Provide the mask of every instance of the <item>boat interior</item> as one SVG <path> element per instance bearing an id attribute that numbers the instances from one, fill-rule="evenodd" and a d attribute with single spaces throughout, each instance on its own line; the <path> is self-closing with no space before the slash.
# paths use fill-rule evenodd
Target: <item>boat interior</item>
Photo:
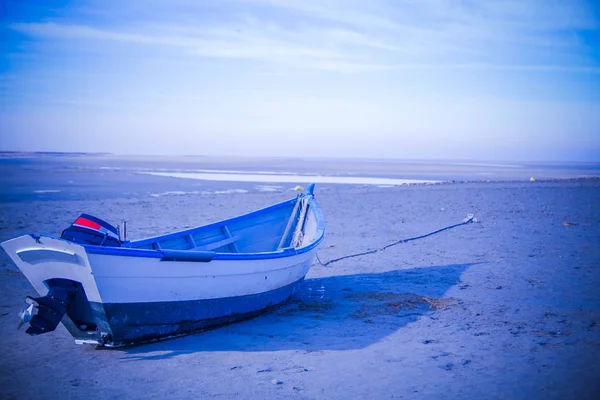
<path id="1" fill-rule="evenodd" d="M 271 252 L 290 247 L 300 247 L 309 243 L 315 239 L 317 228 L 317 217 L 307 197 L 299 196 L 298 198 L 274 205 L 254 212 L 211 224 L 169 234 L 136 241 L 128 242 L 125 247 L 140 249 L 163 250 L 211 251 L 219 253 L 256 253 Z"/>

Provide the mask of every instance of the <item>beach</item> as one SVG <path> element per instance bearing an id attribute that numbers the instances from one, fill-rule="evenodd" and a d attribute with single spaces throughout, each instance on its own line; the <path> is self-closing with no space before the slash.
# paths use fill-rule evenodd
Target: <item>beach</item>
<path id="1" fill-rule="evenodd" d="M 325 214 L 326 236 L 317 253 L 322 263 L 346 255 L 379 248 L 398 240 L 418 236 L 460 222 L 473 213 L 477 221 L 365 256 L 347 259 L 323 267 L 316 259 L 298 297 L 268 314 L 213 330 L 156 343 L 112 349 L 76 344 L 62 324 L 54 332 L 32 337 L 17 329 L 19 312 L 27 295 L 36 296 L 35 291 L 4 252 L 0 252 L 0 395 L 1 399 L 228 398 L 346 399 L 351 398 L 544 399 L 600 399 L 600 180 L 593 178 L 402 185 L 331 184 L 317 185 L 315 195 Z M 127 219 L 128 237 L 140 238 L 215 221 L 257 209 L 295 196 L 291 183 L 262 185 L 264 190 L 254 190 L 246 184 L 212 183 L 179 178 L 139 175 L 149 193 L 61 197 L 59 192 L 36 193 L 37 197 L 7 197 L 0 205 L 0 241 L 29 233 L 57 236 L 83 211 L 117 224 Z M 181 191 L 182 182 L 194 187 Z M 65 190 L 39 186 L 39 190 Z"/>

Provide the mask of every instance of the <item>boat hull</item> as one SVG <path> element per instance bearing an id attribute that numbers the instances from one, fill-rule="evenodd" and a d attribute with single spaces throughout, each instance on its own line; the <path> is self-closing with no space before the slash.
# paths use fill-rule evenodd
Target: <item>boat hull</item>
<path id="1" fill-rule="evenodd" d="M 300 253 L 282 253 L 277 257 L 265 254 L 264 259 L 259 256 L 246 260 L 213 260 L 209 262 L 167 261 L 163 258 L 89 253 L 85 247 L 60 239 L 26 235 L 3 243 L 4 248 L 41 297 L 48 293 L 48 281 L 56 277 L 81 283 L 90 311 L 75 318 L 69 312 L 63 316 L 62 322 L 78 343 L 92 343 L 110 347 L 135 344 L 188 334 L 253 317 L 290 299 L 298 290 L 311 266 L 316 249 Z M 94 330 L 85 330 L 89 326 L 95 326 Z"/>

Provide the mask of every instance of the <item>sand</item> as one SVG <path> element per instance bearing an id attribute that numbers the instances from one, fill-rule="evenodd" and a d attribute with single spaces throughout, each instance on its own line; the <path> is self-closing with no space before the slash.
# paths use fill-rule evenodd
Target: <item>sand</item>
<path id="1" fill-rule="evenodd" d="M 480 221 L 367 256 L 341 261 L 324 268 L 316 262 L 298 299 L 270 314 L 215 330 L 158 343 L 109 350 L 76 344 L 62 325 L 53 333 L 32 337 L 16 329 L 23 299 L 35 292 L 3 251 L 0 255 L 0 399 L 233 398 L 345 399 L 352 398 L 548 399 L 600 399 L 600 182 L 596 180 L 506 183 L 473 183 L 391 187 L 328 185 L 315 191 L 326 218 L 327 236 L 318 253 L 323 262 L 347 254 L 376 248 L 399 239 L 415 236 L 462 221 L 469 212 Z M 30 232 L 58 235 L 81 211 L 91 213 L 115 223 L 127 218 L 130 238 L 138 238 L 228 217 L 293 196 L 287 191 L 255 193 L 197 194 L 126 199 L 31 201 L 0 204 L 0 241 Z"/>

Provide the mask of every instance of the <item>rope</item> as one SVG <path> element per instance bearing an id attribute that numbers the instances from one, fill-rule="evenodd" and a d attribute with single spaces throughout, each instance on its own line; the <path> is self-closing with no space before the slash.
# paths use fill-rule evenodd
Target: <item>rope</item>
<path id="1" fill-rule="evenodd" d="M 463 221 L 463 222 L 451 225 L 423 235 L 418 236 L 405 239 L 401 239 L 387 245 L 378 249 L 371 250 L 359 253 L 352 254 L 341 257 L 327 261 L 326 263 L 322 263 L 317 252 L 316 257 L 318 261 L 322 266 L 326 267 L 331 264 L 345 259 L 357 257 L 367 255 L 374 254 L 378 252 L 399 244 L 404 243 L 411 241 L 422 239 L 447 230 L 455 228 L 459 226 L 469 224 L 477 221 L 473 214 L 469 214 Z"/>
<path id="2" fill-rule="evenodd" d="M 290 247 L 296 248 L 301 244 L 303 237 L 303 233 L 302 231 L 305 220 L 308 207 L 308 197 L 303 197 L 300 201 L 302 202 L 302 206 L 296 227 L 296 229 L 293 235 Z"/>
<path id="3" fill-rule="evenodd" d="M 280 242 L 277 248 L 277 250 L 283 248 L 286 242 L 290 232 L 292 226 L 295 219 L 296 214 L 298 210 L 301 200 L 299 199 L 296 203 L 286 226 L 284 233 L 281 238 Z"/>

